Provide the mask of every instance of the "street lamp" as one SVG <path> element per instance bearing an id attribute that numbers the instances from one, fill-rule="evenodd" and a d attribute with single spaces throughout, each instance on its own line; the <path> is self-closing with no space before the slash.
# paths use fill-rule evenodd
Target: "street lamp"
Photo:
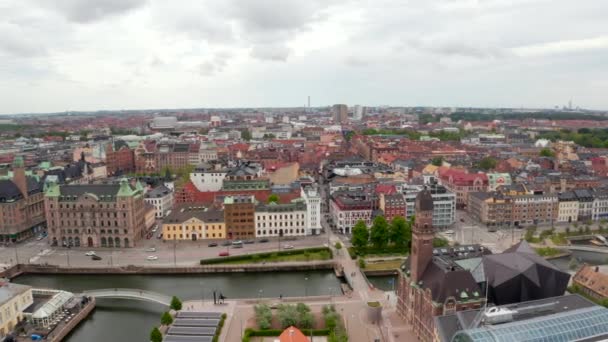
<path id="1" fill-rule="evenodd" d="M 306 277 L 304 278 L 305 282 L 305 296 L 306 298 L 308 294 L 307 293 L 307 288 L 308 284 L 307 286 L 308 282 L 308 277 Z"/>

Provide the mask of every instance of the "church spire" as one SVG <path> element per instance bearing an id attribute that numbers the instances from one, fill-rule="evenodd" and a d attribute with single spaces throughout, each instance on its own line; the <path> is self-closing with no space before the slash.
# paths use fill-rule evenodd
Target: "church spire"
<path id="1" fill-rule="evenodd" d="M 417 195 L 415 202 L 415 222 L 412 231 L 412 249 L 410 258 L 411 262 L 410 267 L 412 281 L 417 284 L 421 280 L 422 276 L 428 265 L 432 261 L 433 251 L 433 240 L 434 236 L 433 225 L 433 209 L 434 207 L 432 195 L 428 189 L 425 189 Z"/>

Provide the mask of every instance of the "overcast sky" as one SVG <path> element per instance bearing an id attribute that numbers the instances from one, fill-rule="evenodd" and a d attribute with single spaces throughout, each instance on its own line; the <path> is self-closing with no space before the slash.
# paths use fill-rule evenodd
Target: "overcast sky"
<path id="1" fill-rule="evenodd" d="M 521 107 L 549 107 L 566 104 L 571 99 L 576 107 L 608 109 L 608 1 L 600 0 L 307 0 L 0 0 L 0 113 L 111 109 L 291 106 L 304 105 L 309 94 L 313 106 L 332 104 Z"/>

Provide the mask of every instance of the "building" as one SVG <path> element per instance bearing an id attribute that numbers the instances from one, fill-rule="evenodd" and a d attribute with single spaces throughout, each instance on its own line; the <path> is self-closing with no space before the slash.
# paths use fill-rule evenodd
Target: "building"
<path id="1" fill-rule="evenodd" d="M 465 171 L 450 168 L 445 170 L 441 168 L 439 170 L 439 177 L 441 184 L 445 186 L 447 189 L 456 194 L 456 203 L 458 208 L 464 208 L 468 202 L 468 194 L 471 192 L 479 192 L 488 190 L 488 179 L 485 173 L 469 173 Z"/>
<path id="2" fill-rule="evenodd" d="M 225 239 L 227 235 L 226 232 L 226 226 L 224 220 L 224 212 L 220 210 L 200 207 L 190 207 L 184 206 L 175 210 L 163 220 L 162 229 L 162 236 L 163 240 L 189 240 L 194 241 L 204 239 Z"/>
<path id="3" fill-rule="evenodd" d="M 163 185 L 161 185 L 147 192 L 144 197 L 145 202 L 151 205 L 155 208 L 155 218 L 163 218 L 167 212 L 172 209 L 173 205 L 173 193 L 170 189 Z"/>
<path id="4" fill-rule="evenodd" d="M 233 196 L 226 196 L 224 199 L 224 213 L 227 235 L 228 239 L 235 239 L 254 238 L 256 233 L 255 220 L 255 198 L 251 195 L 237 195 Z"/>
<path id="5" fill-rule="evenodd" d="M 361 220 L 365 222 L 367 226 L 371 225 L 372 217 L 372 212 L 376 205 L 374 196 L 368 193 L 356 192 L 335 192 L 330 197 L 329 210 L 331 218 L 339 232 L 343 234 L 350 234 L 355 224 Z"/>
<path id="6" fill-rule="evenodd" d="M 364 109 L 365 108 L 360 105 L 355 105 L 353 111 L 353 120 L 357 121 L 361 121 L 363 119 Z"/>
<path id="7" fill-rule="evenodd" d="M 135 159 L 134 152 L 124 140 L 117 140 L 116 141 L 108 143 L 106 147 L 106 161 L 107 173 L 110 175 L 120 175 L 135 171 Z"/>
<path id="8" fill-rule="evenodd" d="M 0 180 L 0 242 L 17 242 L 28 238 L 36 234 L 44 229 L 45 222 L 44 205 L 44 197 L 42 184 L 38 181 L 37 177 L 26 175 L 22 157 L 15 157 L 13 164 L 13 170 L 12 179 L 6 178 Z"/>
<path id="9" fill-rule="evenodd" d="M 507 341 L 529 342 L 538 341 L 605 341 L 608 337 L 608 309 L 597 305 L 578 295 L 569 294 L 561 296 L 493 307 L 486 314 L 480 309 L 462 311 L 435 318 L 436 335 L 434 340 L 440 342 L 474 342 Z"/>
<path id="10" fill-rule="evenodd" d="M 49 239 L 52 245 L 98 247 L 134 247 L 137 241 L 144 236 L 145 226 L 144 189 L 138 181 L 135 186 L 130 185 L 124 177 L 118 184 L 60 185 L 53 182 L 47 184 L 45 195 L 45 208 Z"/>
<path id="11" fill-rule="evenodd" d="M 433 201 L 430 190 L 424 190 L 416 197 L 416 220 L 412 229 L 412 241 L 411 254 L 401 266 L 398 275 L 397 298 L 397 313 L 410 325 L 415 336 L 421 341 L 438 341 L 435 316 L 452 315 L 462 311 L 478 309 L 485 305 L 487 300 L 498 305 L 508 304 L 553 297 L 564 293 L 570 276 L 539 256 L 524 240 L 500 254 L 493 255 L 488 249 L 478 245 L 433 248 L 434 229 L 432 225 Z"/>
<path id="12" fill-rule="evenodd" d="M 405 196 L 402 194 L 387 194 L 381 193 L 379 200 L 379 208 L 382 210 L 387 221 L 391 222 L 390 221 L 399 216 L 405 218 L 407 214 Z"/>
<path id="13" fill-rule="evenodd" d="M 511 227 L 513 224 L 513 204 L 512 198 L 501 193 L 479 192 L 469 193 L 467 210 L 473 219 L 485 225 L 489 228 Z"/>
<path id="14" fill-rule="evenodd" d="M 585 264 L 577 271 L 572 280 L 574 286 L 578 288 L 581 292 L 599 302 L 608 300 L 608 275 L 600 270 L 600 266 L 594 266 Z"/>
<path id="15" fill-rule="evenodd" d="M 347 123 L 348 119 L 348 109 L 347 105 L 343 104 L 334 104 L 332 108 L 332 116 L 334 123 L 340 124 L 344 124 Z"/>
<path id="16" fill-rule="evenodd" d="M 2 281 L 0 285 L 0 339 L 2 340 L 13 331 L 16 325 L 24 319 L 24 310 L 33 304 L 33 299 L 32 288 L 27 285 L 23 285 Z"/>
<path id="17" fill-rule="evenodd" d="M 224 179 L 229 171 L 222 169 L 216 170 L 218 169 L 204 165 L 200 165 L 195 168 L 194 172 L 190 173 L 190 179 L 193 184 L 197 189 L 199 191 L 204 192 L 219 191 L 222 187 Z"/>
<path id="18" fill-rule="evenodd" d="M 504 227 L 534 225 L 545 224 L 553 224 L 558 217 L 559 205 L 558 196 L 555 194 L 543 194 L 509 195 L 501 192 L 483 193 L 478 192 L 469 194 L 469 203 L 467 210 L 473 218 L 489 227 L 494 227 L 499 228 Z"/>
<path id="19" fill-rule="evenodd" d="M 430 184 L 425 187 L 430 191 L 433 202 L 433 223 L 434 227 L 442 229 L 450 226 L 455 222 L 456 208 L 456 195 L 452 192 L 448 191 L 444 186 L 436 184 Z M 400 190 L 405 196 L 406 206 L 406 218 L 409 219 L 415 214 L 416 198 L 418 194 L 426 188 L 423 186 L 413 185 L 402 186 Z"/>
<path id="20" fill-rule="evenodd" d="M 307 213 L 305 219 L 305 226 L 307 230 L 307 235 L 317 235 L 321 233 L 322 226 L 321 223 L 321 196 L 316 186 L 307 185 L 301 187 L 300 194 L 301 198 L 305 201 Z"/>
<path id="21" fill-rule="evenodd" d="M 604 219 L 608 219 L 608 192 L 604 190 L 594 191 L 594 198 L 592 208 L 592 221 L 599 221 Z"/>
<path id="22" fill-rule="evenodd" d="M 268 204 L 257 204 L 255 211 L 255 217 L 256 237 L 299 236 L 305 236 L 308 230 L 306 226 L 306 219 L 307 211 L 305 201 L 297 200 L 288 204 L 278 204 L 273 202 Z"/>
<path id="23" fill-rule="evenodd" d="M 569 223 L 578 221 L 579 205 L 578 200 L 573 192 L 569 191 L 568 192 L 560 193 L 558 195 L 558 212 L 556 222 L 567 222 Z M 600 202 L 594 202 L 594 207 Z M 595 207 L 594 210 L 595 213 Z"/>
<path id="24" fill-rule="evenodd" d="M 491 191 L 495 191 L 498 187 L 503 186 L 509 186 L 512 184 L 512 180 L 510 174 L 506 173 L 489 173 L 487 174 L 488 182 L 488 190 Z"/>
<path id="25" fill-rule="evenodd" d="M 284 330 L 278 338 L 278 342 L 309 342 L 310 340 L 299 329 L 293 326 L 290 326 Z"/>

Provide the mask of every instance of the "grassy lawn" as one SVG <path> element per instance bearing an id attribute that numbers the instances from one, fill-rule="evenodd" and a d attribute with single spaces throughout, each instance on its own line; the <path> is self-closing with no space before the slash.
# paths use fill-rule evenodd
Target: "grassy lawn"
<path id="1" fill-rule="evenodd" d="M 403 262 L 403 259 L 397 259 L 393 260 L 387 260 L 379 261 L 375 262 L 371 261 L 366 262 L 366 266 L 364 270 L 365 271 L 375 271 L 390 270 L 394 270 L 399 269 L 399 268 Z"/>
<path id="2" fill-rule="evenodd" d="M 560 250 L 555 248 L 549 247 L 544 247 L 542 248 L 535 248 L 536 252 L 541 256 L 546 257 L 554 256 L 562 253 L 564 252 Z"/>
<path id="3" fill-rule="evenodd" d="M 226 260 L 223 264 L 233 265 L 238 264 L 248 264 L 263 263 L 290 262 L 309 261 L 330 260 L 331 256 L 329 252 L 325 251 L 320 251 L 316 252 L 304 252 L 296 253 L 289 255 L 276 255 L 262 256 L 254 254 L 250 255 L 250 258 L 242 260 Z"/>

